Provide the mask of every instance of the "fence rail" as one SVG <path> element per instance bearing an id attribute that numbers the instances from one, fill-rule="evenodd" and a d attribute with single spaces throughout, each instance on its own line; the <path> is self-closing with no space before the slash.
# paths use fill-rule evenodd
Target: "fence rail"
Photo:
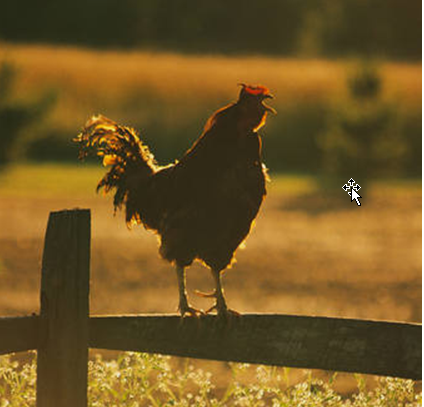
<path id="1" fill-rule="evenodd" d="M 128 350 L 198 358 L 295 367 L 365 373 L 419 379 L 421 375 L 421 326 L 412 324 L 350 319 L 269 314 L 246 314 L 228 324 L 217 321 L 215 316 L 208 316 L 198 320 L 188 319 L 181 321 L 180 317 L 176 315 L 95 317 L 90 318 L 90 347 L 120 350 Z"/>
<path id="2" fill-rule="evenodd" d="M 212 315 L 199 318 L 184 318 L 174 315 L 89 316 L 90 211 L 78 209 L 51 213 L 46 234 L 42 270 L 40 316 L 16 317 L 0 317 L 0 354 L 37 349 L 37 407 L 82 407 L 87 405 L 87 374 L 88 348 L 128 350 L 208 359 L 375 374 L 421 380 L 421 324 L 337 318 L 298 316 L 275 314 L 246 314 L 225 322 Z"/>
<path id="3" fill-rule="evenodd" d="M 39 345 L 39 317 L 34 315 L 35 316 L 11 317 L 0 317 L 0 355 L 9 353 L 33 350 L 37 349 Z"/>

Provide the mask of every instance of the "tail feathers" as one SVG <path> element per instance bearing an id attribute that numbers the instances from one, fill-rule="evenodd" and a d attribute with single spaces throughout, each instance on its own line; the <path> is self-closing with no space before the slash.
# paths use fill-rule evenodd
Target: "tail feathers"
<path id="1" fill-rule="evenodd" d="M 127 202 L 129 193 L 133 187 L 135 181 L 141 181 L 151 175 L 156 171 L 157 167 L 154 157 L 149 150 L 147 146 L 143 145 L 135 130 L 131 128 L 119 125 L 115 122 L 103 116 L 94 116 L 88 120 L 81 133 L 73 140 L 79 144 L 79 158 L 82 159 L 93 153 L 103 158 L 103 166 L 110 166 L 110 169 L 97 185 L 97 191 L 103 188 L 106 193 L 110 192 L 112 189 L 116 189 L 114 200 L 115 210 L 122 207 L 122 204 Z"/>

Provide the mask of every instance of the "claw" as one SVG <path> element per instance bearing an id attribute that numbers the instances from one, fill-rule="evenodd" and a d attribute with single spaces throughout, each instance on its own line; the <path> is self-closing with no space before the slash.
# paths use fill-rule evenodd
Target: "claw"
<path id="1" fill-rule="evenodd" d="M 227 318 L 236 317 L 240 317 L 242 314 L 237 311 L 236 311 L 232 309 L 225 309 L 225 311 L 218 312 L 218 315 L 221 317 Z"/>
<path id="2" fill-rule="evenodd" d="M 205 315 L 205 313 L 202 309 L 198 309 L 190 306 L 187 304 L 182 305 L 180 304 L 181 305 L 177 308 L 180 312 L 182 318 L 186 317 L 187 316 L 195 317 L 197 318 L 202 315 Z"/>
<path id="3" fill-rule="evenodd" d="M 204 315 L 204 311 L 190 306 L 189 305 L 187 298 L 186 285 L 186 281 L 185 268 L 181 266 L 177 265 L 176 269 L 178 282 L 179 286 L 179 292 L 180 296 L 178 309 L 182 318 L 183 318 L 187 315 L 198 318 L 200 315 Z"/>
<path id="4" fill-rule="evenodd" d="M 217 309 L 218 317 L 227 320 L 229 320 L 234 317 L 240 317 L 241 315 L 240 313 L 234 310 L 230 309 L 226 307 L 220 307 L 222 308 L 217 307 Z"/>
<path id="5" fill-rule="evenodd" d="M 238 312 L 234 310 L 227 308 L 226 305 L 221 305 L 217 302 L 210 308 L 204 312 L 206 316 L 207 315 L 209 314 L 214 310 L 218 311 L 217 312 L 218 317 L 227 319 L 228 318 L 241 316 L 242 315 Z"/>
<path id="6" fill-rule="evenodd" d="M 217 304 L 215 304 L 207 310 L 205 312 L 206 315 L 210 314 L 213 310 L 217 309 Z"/>

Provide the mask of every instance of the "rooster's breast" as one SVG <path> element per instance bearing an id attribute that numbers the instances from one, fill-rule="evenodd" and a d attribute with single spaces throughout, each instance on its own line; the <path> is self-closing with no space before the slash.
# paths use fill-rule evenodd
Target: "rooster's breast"
<path id="1" fill-rule="evenodd" d="M 167 260 L 176 262 L 183 266 L 188 265 L 197 257 L 213 269 L 223 269 L 231 263 L 235 250 L 248 235 L 253 221 L 256 217 L 266 192 L 265 187 L 265 176 L 260 157 L 260 138 L 253 132 L 245 142 L 240 142 L 219 155 L 203 160 L 193 157 L 193 166 L 188 160 L 166 171 L 167 196 L 159 230 L 162 242 L 161 253 Z"/>

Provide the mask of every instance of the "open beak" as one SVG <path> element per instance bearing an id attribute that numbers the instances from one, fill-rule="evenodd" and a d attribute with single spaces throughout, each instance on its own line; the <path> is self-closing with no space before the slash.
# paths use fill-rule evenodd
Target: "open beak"
<path id="1" fill-rule="evenodd" d="M 262 102 L 262 103 L 266 110 L 267 111 L 274 114 L 277 114 L 277 111 L 273 108 Z M 264 100 L 267 99 L 272 99 L 275 97 L 271 94 L 268 94 L 264 96 Z"/>

